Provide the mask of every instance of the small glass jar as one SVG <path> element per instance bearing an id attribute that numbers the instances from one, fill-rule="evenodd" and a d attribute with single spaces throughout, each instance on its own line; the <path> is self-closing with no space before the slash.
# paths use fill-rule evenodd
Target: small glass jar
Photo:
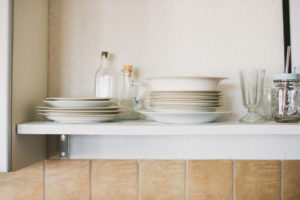
<path id="1" fill-rule="evenodd" d="M 280 122 L 298 122 L 300 119 L 300 74 L 278 74 L 273 77 L 274 84 L 274 88 L 272 88 L 272 96 L 271 100 L 272 104 L 272 116 L 275 121 Z"/>

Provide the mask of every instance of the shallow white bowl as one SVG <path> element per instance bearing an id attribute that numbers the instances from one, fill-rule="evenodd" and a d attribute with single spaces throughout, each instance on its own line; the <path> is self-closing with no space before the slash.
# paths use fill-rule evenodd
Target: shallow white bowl
<path id="1" fill-rule="evenodd" d="M 145 110 L 147 111 L 140 111 L 140 112 L 148 117 L 153 120 L 157 122 L 163 123 L 182 124 L 206 123 L 211 122 L 212 122 L 228 113 L 226 112 L 189 112 L 185 111 L 173 112 L 159 112 L 149 111 Z"/>
<path id="2" fill-rule="evenodd" d="M 225 79 L 227 78 L 221 77 L 183 77 L 177 76 L 179 77 L 152 77 L 147 79 L 148 81 L 148 86 L 151 91 L 216 91 L 218 90 L 220 81 Z"/>
<path id="3" fill-rule="evenodd" d="M 116 102 L 114 101 L 87 101 L 69 100 L 65 100 L 59 101 L 61 100 L 52 101 L 44 100 L 45 103 L 51 106 L 59 108 L 76 108 L 93 107 L 105 107 L 113 105 Z"/>

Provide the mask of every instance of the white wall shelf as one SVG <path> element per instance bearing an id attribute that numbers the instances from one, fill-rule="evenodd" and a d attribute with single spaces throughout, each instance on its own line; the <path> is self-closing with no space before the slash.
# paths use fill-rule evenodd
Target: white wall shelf
<path id="1" fill-rule="evenodd" d="M 300 159 L 300 123 L 292 123 L 284 124 L 273 122 L 269 122 L 261 124 L 243 124 L 236 122 L 220 122 L 204 124 L 194 124 L 190 125 L 184 124 L 162 124 L 153 122 L 141 121 L 128 121 L 107 123 L 89 124 L 65 124 L 43 121 L 41 122 L 32 122 L 22 123 L 18 125 L 18 134 L 26 135 L 30 134 L 37 135 L 60 135 L 62 149 L 68 149 L 67 156 L 72 159 L 277 159 L 281 160 L 290 159 Z M 68 138 L 68 140 L 62 140 L 62 138 Z M 65 143 L 69 147 L 65 148 Z"/>
<path id="2" fill-rule="evenodd" d="M 273 122 L 269 122 L 261 124 L 244 124 L 236 122 L 222 122 L 202 124 L 166 124 L 144 121 L 127 121 L 106 123 L 86 124 L 66 124 L 44 121 L 38 122 L 29 122 L 18 124 L 18 134 L 63 135 L 125 135 L 200 135 L 243 135 L 247 134 L 264 135 L 300 135 L 300 123 L 291 123 L 285 124 Z"/>

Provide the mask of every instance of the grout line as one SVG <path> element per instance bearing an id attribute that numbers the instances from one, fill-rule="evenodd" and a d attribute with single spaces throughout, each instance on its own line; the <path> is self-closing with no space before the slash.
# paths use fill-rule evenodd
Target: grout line
<path id="1" fill-rule="evenodd" d="M 89 164 L 90 162 L 90 175 L 89 173 L 90 183 L 89 181 L 90 185 L 90 200 L 92 200 L 92 160 L 90 160 Z"/>
<path id="2" fill-rule="evenodd" d="M 233 186 L 233 192 L 232 190 L 233 194 L 233 200 L 235 200 L 236 199 L 235 194 L 235 189 L 236 191 L 235 184 L 235 176 L 236 178 L 235 169 L 235 160 L 233 160 L 233 166 L 232 170 L 233 176 L 233 182 L 232 180 Z"/>
<path id="3" fill-rule="evenodd" d="M 281 159 L 280 164 L 280 199 L 283 200 L 283 162 Z"/>
<path id="4" fill-rule="evenodd" d="M 43 195 L 43 199 L 46 200 L 46 160 L 44 160 L 43 163 L 43 188 L 44 194 Z"/>
<path id="5" fill-rule="evenodd" d="M 137 199 L 140 200 L 140 160 L 137 160 Z"/>
<path id="6" fill-rule="evenodd" d="M 188 172 L 189 174 L 188 169 L 188 160 L 185 160 L 185 200 L 188 200 Z"/>

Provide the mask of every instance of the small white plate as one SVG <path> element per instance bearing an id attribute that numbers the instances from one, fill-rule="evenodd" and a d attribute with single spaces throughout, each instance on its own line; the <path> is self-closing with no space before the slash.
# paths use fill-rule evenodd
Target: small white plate
<path id="1" fill-rule="evenodd" d="M 67 115 L 71 114 L 78 115 L 98 115 L 117 114 L 121 112 L 121 110 L 110 110 L 96 111 L 92 110 L 88 111 L 88 110 L 83 111 L 65 110 L 38 110 L 36 111 L 40 113 L 51 114 L 67 114 Z"/>
<path id="2" fill-rule="evenodd" d="M 156 99 L 152 100 L 146 100 L 150 102 L 150 103 L 161 104 L 159 103 L 166 104 L 196 104 L 200 103 L 198 104 L 210 103 L 217 104 L 222 103 L 222 100 L 193 100 L 195 99 L 187 100 L 167 100 Z"/>
<path id="3" fill-rule="evenodd" d="M 212 122 L 223 116 L 229 112 L 156 112 L 150 111 L 144 110 L 146 111 L 141 111 L 139 112 L 145 115 L 151 119 L 157 122 L 163 123 L 182 124 L 206 123 Z"/>
<path id="4" fill-rule="evenodd" d="M 222 97 L 216 96 L 193 96 L 177 96 L 171 97 L 168 96 L 164 97 L 147 97 L 144 99 L 153 101 L 157 100 L 168 101 L 206 101 L 217 101 L 221 99 L 222 99 Z"/>
<path id="5" fill-rule="evenodd" d="M 213 102 L 215 103 L 209 102 L 193 102 L 189 103 L 185 102 L 181 103 L 182 102 L 151 102 L 151 106 L 154 107 L 170 106 L 177 107 L 202 107 L 200 108 L 207 107 L 216 107 L 221 105 L 221 103 L 219 102 Z"/>
<path id="6" fill-rule="evenodd" d="M 191 98 L 198 97 L 218 97 L 224 95 L 221 93 L 149 93 L 149 96 L 152 97 L 193 97 Z"/>
<path id="7" fill-rule="evenodd" d="M 72 100 L 68 100 L 58 101 L 60 100 L 54 101 L 50 101 L 44 100 L 45 103 L 51 106 L 61 108 L 76 108 L 81 107 L 79 108 L 88 107 L 105 107 L 113 105 L 116 102 L 114 101 L 84 101 Z"/>
<path id="8" fill-rule="evenodd" d="M 42 115 L 43 115 L 48 119 L 56 122 L 63 123 L 93 123 L 110 121 L 115 119 L 120 116 L 120 114 L 108 115 L 64 115 L 54 114 L 50 114 L 38 113 Z"/>
<path id="9" fill-rule="evenodd" d="M 188 93 L 195 94 L 219 94 L 223 92 L 222 90 L 211 90 L 195 91 L 187 91 L 189 90 L 181 91 L 159 91 L 151 90 L 150 93 L 153 94 L 190 94 Z"/>
<path id="10" fill-rule="evenodd" d="M 40 106 L 36 106 L 37 109 L 44 110 L 62 110 L 62 111 L 64 110 L 69 111 L 67 110 L 78 111 L 92 110 L 96 111 L 109 110 L 117 110 L 121 108 L 122 107 L 117 106 L 101 107 L 87 107 L 79 108 L 81 107 L 75 108 L 63 107 L 59 108 L 61 107 L 52 107 Z"/>
<path id="11" fill-rule="evenodd" d="M 88 98 L 88 97 L 81 98 L 65 97 L 48 97 L 50 98 L 45 98 L 45 100 L 50 101 L 71 101 L 69 100 L 76 101 L 110 101 L 115 99 L 107 98 L 102 98 L 92 97 Z"/>
<path id="12" fill-rule="evenodd" d="M 147 109 L 157 112 L 214 112 L 221 107 L 212 107 L 206 108 L 208 107 L 202 108 L 195 108 L 191 107 L 193 108 L 179 107 L 147 107 Z"/>

